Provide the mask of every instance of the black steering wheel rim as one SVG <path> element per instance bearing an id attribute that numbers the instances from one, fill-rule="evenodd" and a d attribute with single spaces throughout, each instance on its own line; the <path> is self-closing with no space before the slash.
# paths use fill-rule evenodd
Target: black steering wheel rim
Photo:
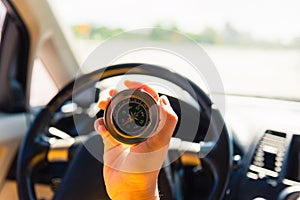
<path id="1" fill-rule="evenodd" d="M 97 81 L 116 76 L 127 74 L 137 74 L 154 76 L 160 78 L 165 79 L 175 84 L 190 93 L 195 93 L 197 102 L 208 116 L 212 116 L 212 112 L 217 112 L 217 118 L 210 118 L 212 126 L 223 124 L 219 139 L 214 148 L 209 154 L 202 158 L 203 161 L 207 162 L 211 169 L 215 180 L 215 184 L 209 199 L 219 199 L 223 197 L 229 177 L 231 166 L 231 156 L 232 152 L 231 141 L 223 120 L 221 116 L 216 110 L 212 109 L 212 103 L 210 99 L 196 84 L 180 75 L 158 66 L 138 63 L 134 63 L 132 64 L 121 64 L 99 69 L 88 74 L 83 75 L 70 83 L 59 92 L 38 115 L 26 135 L 21 145 L 18 158 L 17 169 L 18 191 L 20 199 L 36 199 L 31 176 L 32 171 L 36 164 L 46 159 L 48 147 L 38 140 L 42 137 L 48 124 L 47 124 L 53 116 L 55 112 L 64 102 L 72 97 L 74 90 L 81 90 L 94 83 Z M 221 161 L 217 158 L 221 156 L 224 156 Z M 184 84 L 189 83 L 189 88 Z M 34 145 L 38 142 L 39 145 Z"/>

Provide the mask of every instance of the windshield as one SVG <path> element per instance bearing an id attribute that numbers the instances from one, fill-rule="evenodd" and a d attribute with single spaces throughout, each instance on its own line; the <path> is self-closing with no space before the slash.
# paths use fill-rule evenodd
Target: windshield
<path id="1" fill-rule="evenodd" d="M 256 96 L 300 100 L 300 25 L 298 21 L 300 17 L 300 2 L 296 0 L 278 1 L 271 0 L 261 1 L 257 0 L 247 1 L 234 0 L 224 1 L 204 1 L 188 0 L 184 1 L 170 0 L 164 0 L 140 1 L 136 0 L 124 1 L 60 0 L 48 0 L 65 32 L 78 61 L 82 64 L 89 54 L 104 41 L 120 34 L 125 36 L 115 45 L 129 45 L 137 40 L 154 41 L 160 43 L 169 43 L 174 44 L 181 48 L 185 48 L 189 51 L 193 51 L 193 46 L 188 44 L 192 41 L 201 45 L 215 65 L 220 75 L 227 94 Z M 151 27 L 160 28 L 143 35 L 129 33 L 133 30 Z M 167 34 L 159 29 L 165 29 L 173 31 L 182 35 Z M 136 58 L 131 60 L 125 59 L 126 62 L 136 62 Z M 185 37 L 192 39 L 186 41 Z"/>

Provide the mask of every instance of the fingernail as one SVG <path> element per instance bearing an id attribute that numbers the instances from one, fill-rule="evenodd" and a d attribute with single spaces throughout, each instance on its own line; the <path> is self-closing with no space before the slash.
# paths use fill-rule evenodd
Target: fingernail
<path id="1" fill-rule="evenodd" d="M 110 90 L 109 93 L 110 96 L 112 97 L 114 94 L 114 90 Z"/>
<path id="2" fill-rule="evenodd" d="M 169 101 L 167 97 L 166 96 L 162 96 L 162 101 L 164 105 L 169 105 Z"/>
<path id="3" fill-rule="evenodd" d="M 98 121 L 96 120 L 94 124 L 94 127 L 97 132 L 101 131 L 100 130 L 100 125 Z"/>

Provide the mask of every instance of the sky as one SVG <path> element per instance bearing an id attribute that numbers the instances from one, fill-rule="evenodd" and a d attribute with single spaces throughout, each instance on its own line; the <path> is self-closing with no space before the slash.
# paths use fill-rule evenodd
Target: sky
<path id="1" fill-rule="evenodd" d="M 143 0 L 111 0 L 107 1 L 97 0 L 48 0 L 55 10 L 60 18 L 68 25 L 84 23 L 90 23 L 112 27 L 120 27 L 129 30 L 148 27 L 151 27 L 158 23 L 175 24 L 182 30 L 195 33 L 199 32 L 208 26 L 216 29 L 221 30 L 227 22 L 228 22 L 240 31 L 249 32 L 255 38 L 267 40 L 279 40 L 282 42 L 289 42 L 296 37 L 300 37 L 300 0 L 251 0 L 247 1 L 239 0 L 229 0 L 225 1 L 217 0 Z"/>

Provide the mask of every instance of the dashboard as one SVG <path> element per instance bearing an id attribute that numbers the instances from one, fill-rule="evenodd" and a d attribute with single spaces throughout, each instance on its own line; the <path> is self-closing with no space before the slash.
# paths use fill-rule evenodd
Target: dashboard
<path id="1" fill-rule="evenodd" d="M 300 195 L 299 189 L 300 181 L 300 103 L 296 102 L 268 99 L 235 96 L 231 96 L 226 98 L 227 110 L 225 116 L 227 123 L 232 131 L 234 143 L 234 155 L 233 159 L 234 163 L 233 170 L 228 188 L 226 194 L 226 199 L 253 199 L 257 198 L 266 199 L 297 199 Z"/>
<path id="2" fill-rule="evenodd" d="M 233 166 L 230 179 L 227 187 L 224 199 L 269 199 L 288 200 L 297 199 L 300 195 L 300 102 L 238 96 L 226 96 L 226 102 L 224 117 L 229 131 L 232 135 L 233 141 Z M 198 171 L 193 168 L 187 166 L 176 170 L 182 183 L 183 192 L 186 199 L 206 199 L 213 185 L 212 176 L 203 165 L 203 169 Z M 52 182 L 54 177 L 61 177 L 67 166 L 62 163 L 51 163 L 55 165 L 56 170 L 50 166 L 39 171 L 39 183 L 50 185 L 48 181 Z M 63 120 L 55 121 L 56 127 L 73 135 L 78 135 L 76 129 L 68 130 L 64 130 L 64 127 L 74 127 L 72 115 L 67 115 L 63 117 L 56 116 Z M 84 102 L 90 97 L 89 103 L 94 100 L 92 95 L 85 93 L 78 97 L 80 102 L 83 99 L 81 106 L 88 108 L 91 104 Z M 85 120 L 78 120 L 85 123 L 80 125 L 88 133 L 93 131 Z M 79 114 L 83 119 L 87 119 L 87 116 Z"/>

